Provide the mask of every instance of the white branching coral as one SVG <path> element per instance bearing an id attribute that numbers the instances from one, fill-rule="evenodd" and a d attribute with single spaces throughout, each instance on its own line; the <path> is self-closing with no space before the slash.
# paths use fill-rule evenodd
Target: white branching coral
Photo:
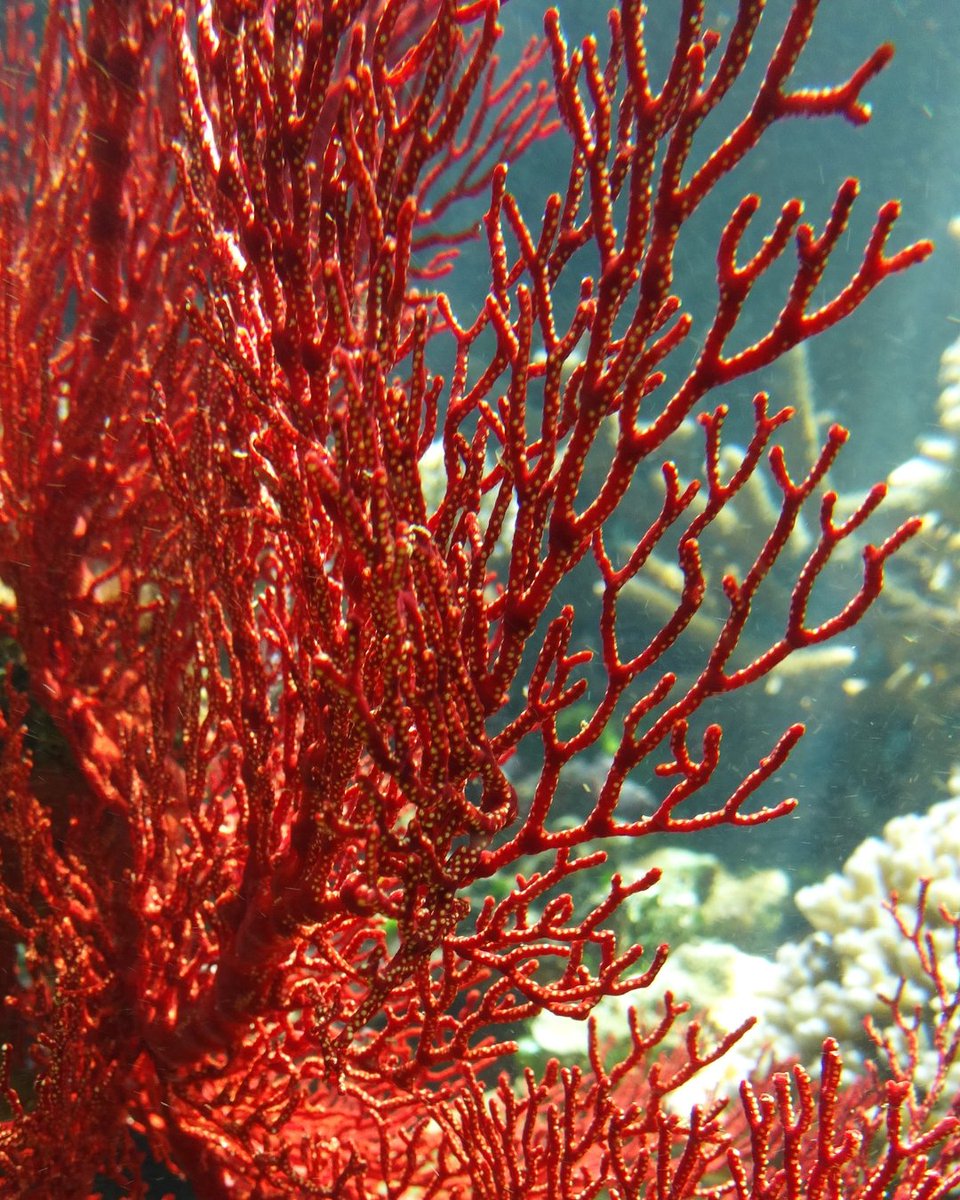
<path id="1" fill-rule="evenodd" d="M 888 911 L 892 893 L 906 906 L 915 902 L 921 880 L 928 880 L 927 927 L 949 990 L 958 988 L 953 929 L 941 914 L 960 912 L 960 772 L 951 779 L 951 796 L 922 815 L 912 814 L 889 821 L 880 837 L 870 837 L 855 850 L 841 872 L 798 892 L 795 901 L 815 931 L 803 941 L 786 945 L 778 952 L 775 985 L 759 999 L 763 1010 L 762 1025 L 778 1057 L 799 1056 L 804 1062 L 814 1062 L 828 1033 L 843 1043 L 848 1062 L 871 1054 L 863 1023 L 868 1016 L 886 1033 L 890 1018 L 888 999 L 902 978 L 901 1009 L 926 1014 L 935 1002 L 930 978 L 912 945 Z"/>

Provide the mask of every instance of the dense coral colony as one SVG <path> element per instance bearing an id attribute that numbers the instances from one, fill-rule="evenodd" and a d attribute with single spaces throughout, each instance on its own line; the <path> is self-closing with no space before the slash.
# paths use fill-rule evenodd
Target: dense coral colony
<path id="1" fill-rule="evenodd" d="M 611 926 L 623 901 L 657 881 L 613 875 L 604 899 L 583 909 L 569 894 L 611 840 L 769 822 L 794 804 L 756 800 L 803 731 L 792 725 L 725 798 L 716 786 L 724 702 L 793 654 L 851 629 L 880 593 L 884 563 L 919 527 L 913 520 L 864 553 L 863 578 L 833 615 L 807 617 L 816 579 L 878 507 L 882 486 L 842 516 L 823 482 L 847 434 L 833 426 L 813 464 L 792 472 L 776 436 L 791 414 L 758 395 L 736 468 L 720 467 L 726 407 L 708 398 L 848 316 L 886 277 L 924 259 L 928 244 L 887 251 L 898 204 L 882 207 L 857 269 L 832 292 L 817 287 L 847 227 L 858 184 L 842 183 L 821 229 L 803 222 L 799 200 L 763 223 L 754 194 L 737 203 L 719 238 L 713 317 L 700 325 L 673 289 L 678 248 L 694 213 L 774 125 L 795 117 L 867 120 L 863 91 L 892 53 L 881 46 L 841 84 L 812 91 L 790 82 L 815 20 L 816 0 L 794 0 L 752 100 L 709 149 L 700 129 L 742 77 L 762 15 L 763 0 L 741 0 L 723 38 L 706 26 L 703 2 L 680 0 L 675 44 L 659 83 L 648 69 L 642 3 L 626 0 L 610 13 L 607 41 L 568 46 L 556 11 L 514 68 L 498 69 L 498 0 L 52 0 L 40 36 L 32 4 L 6 5 L 2 46 L 0 565 L 4 651 L 0 910 L 3 1070 L 0 1176 L 7 1196 L 148 1195 L 143 1162 L 163 1162 L 203 1197 L 687 1196 L 704 1189 L 747 1196 L 944 1196 L 955 1184 L 956 1119 L 910 1090 L 908 1054 L 851 1101 L 830 1043 L 820 1085 L 803 1072 L 679 1113 L 668 1097 L 737 1036 L 709 1048 L 690 1024 L 681 1053 L 661 1062 L 656 1049 L 686 1018 L 669 996 L 659 1027 L 632 1021 L 627 1055 L 613 1065 L 591 1034 L 588 1067 L 518 1071 L 511 1057 L 520 1024 L 543 1010 L 584 1020 L 600 999 L 651 985 L 667 950 L 620 944 Z M 750 562 L 717 580 L 699 548 L 745 486 L 765 472 L 779 505 Z M 773 639 L 743 662 L 737 647 L 804 508 L 819 504 L 819 524 Z M 566 138 L 570 174 L 541 212 L 525 212 L 510 188 L 510 165 L 546 138 Z M 621 618 L 620 595 L 656 552 L 676 562 L 682 584 L 668 617 L 639 632 Z M 613 754 L 591 809 L 561 823 L 551 811 L 559 781 L 614 729 Z M 682 678 L 667 665 L 708 593 L 720 588 L 726 613 L 697 669 Z M 448 296 L 460 249 L 471 237 L 486 249 L 482 295 L 469 314 Z M 760 283 L 792 262 L 765 330 L 735 350 L 742 308 Z M 691 416 L 703 426 L 699 478 L 684 478 L 672 447 Z M 623 789 L 638 778 L 658 789 L 648 812 L 625 811 Z M 639 467 L 661 470 L 661 492 L 636 500 Z M 536 764 L 536 786 L 518 795 L 510 763 Z M 587 577 L 599 604 L 571 604 L 570 580 Z"/>

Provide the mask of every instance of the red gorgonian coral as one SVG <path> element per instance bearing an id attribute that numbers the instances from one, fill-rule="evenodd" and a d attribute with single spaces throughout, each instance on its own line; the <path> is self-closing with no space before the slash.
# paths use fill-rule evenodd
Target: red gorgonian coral
<path id="1" fill-rule="evenodd" d="M 719 764 L 720 725 L 690 731 L 706 703 L 761 680 L 787 656 L 851 628 L 880 592 L 884 562 L 918 527 L 911 521 L 866 555 L 862 583 L 840 612 L 815 625 L 806 618 L 812 588 L 829 559 L 879 505 L 882 487 L 841 521 L 830 492 L 777 637 L 743 663 L 736 656 L 756 597 L 847 436 L 834 426 L 813 466 L 794 479 L 773 439 L 791 414 L 754 399 L 752 436 L 728 479 L 719 466 L 724 409 L 704 399 L 843 319 L 887 276 L 924 258 L 928 244 L 886 253 L 897 204 L 882 208 L 858 269 L 834 295 L 812 298 L 847 223 L 858 185 L 847 180 L 819 232 L 788 202 L 752 254 L 741 247 L 760 200 L 744 197 L 720 237 L 713 320 L 699 330 L 672 290 L 677 245 L 692 214 L 775 123 L 795 116 L 867 119 L 861 91 L 891 56 L 882 46 L 841 85 L 812 92 L 790 85 L 818 6 L 795 0 L 753 102 L 721 143 L 705 153 L 694 136 L 742 74 L 764 4 L 742 0 L 725 39 L 704 27 L 703 3 L 681 0 L 676 44 L 662 84 L 650 81 L 639 0 L 613 11 L 606 61 L 592 39 L 570 52 L 554 12 L 511 75 L 495 78 L 498 0 L 89 0 L 53 0 L 36 43 L 31 4 L 7 5 L 3 41 L 0 543 L 6 671 L 2 729 L 0 955 L 6 1108 L 0 1139 L 4 1195 L 82 1197 L 108 1185 L 144 1197 L 143 1150 L 188 1178 L 198 1197 L 685 1196 L 725 1176 L 742 1196 L 798 1195 L 797 1138 L 811 1128 L 812 1085 L 801 1082 L 798 1119 L 782 1085 L 769 1103 L 746 1091 L 754 1184 L 717 1104 L 681 1121 L 664 1098 L 705 1059 L 693 1027 L 677 1075 L 651 1061 L 677 1009 L 608 1070 L 594 1044 L 592 1078 L 556 1067 L 485 1096 L 488 1069 L 512 1050 L 511 1027 L 542 1010 L 585 1018 L 600 999 L 648 986 L 666 953 L 618 944 L 609 922 L 625 899 L 656 881 L 613 877 L 606 900 L 576 912 L 570 879 L 599 865 L 607 839 L 765 823 L 794 806 L 750 807 L 803 732 L 793 725 L 727 799 L 699 799 Z M 752 477 L 769 469 L 780 510 L 740 577 L 708 578 L 698 545 Z M 558 125 L 571 145 L 570 175 L 534 224 L 507 188 L 507 165 Z M 462 322 L 441 286 L 461 241 L 452 207 L 482 197 L 488 269 L 475 315 Z M 680 564 L 682 593 L 670 616 L 640 636 L 620 616 L 619 597 L 657 550 Z M 613 726 L 620 733 L 594 807 L 571 824 L 550 820 L 558 781 Z M 750 292 L 792 253 L 797 259 L 779 312 L 747 348 L 728 348 Z M 727 610 L 712 647 L 687 681 L 663 662 L 716 587 Z M 829 1048 L 811 1195 L 835 1195 L 836 1056 Z M 620 556 L 604 534 L 625 511 L 640 465 L 661 465 L 664 489 Z M 592 639 L 603 684 L 586 697 L 590 641 L 560 593 L 579 567 L 589 567 L 600 598 Z M 678 428 L 696 412 L 704 430 L 702 479 L 685 482 L 670 457 Z M 618 809 L 624 783 L 644 770 L 663 784 L 650 813 Z M 932 1114 L 895 1167 L 949 1144 L 954 1124 Z M 537 764 L 537 786 L 521 803 L 506 768 L 517 755 Z M 943 1173 L 910 1193 L 931 1200 L 951 1185 Z M 552 88 L 527 82 L 542 62 L 552 69 Z M 788 1171 L 769 1176 L 778 1136 Z"/>

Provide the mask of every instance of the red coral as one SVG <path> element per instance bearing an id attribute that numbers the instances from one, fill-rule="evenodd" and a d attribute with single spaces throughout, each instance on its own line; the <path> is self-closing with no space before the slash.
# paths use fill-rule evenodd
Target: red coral
<path id="1" fill-rule="evenodd" d="M 497 0 L 158 3 L 153 0 L 92 0 L 87 11 L 53 2 L 39 48 L 32 41 L 29 4 L 6 8 L 0 323 L 0 572 L 13 600 L 3 611 L 10 677 L 4 712 L 1 915 L 7 1117 L 0 1129 L 0 1163 L 9 1195 L 88 1196 L 97 1172 L 142 1196 L 137 1138 L 209 1196 L 637 1195 L 651 1185 L 679 1197 L 708 1182 L 728 1137 L 718 1105 L 682 1123 L 661 1101 L 704 1061 L 692 1029 L 687 1062 L 669 1077 L 651 1059 L 677 1009 L 608 1073 L 594 1047 L 592 1077 L 557 1070 L 486 1100 L 481 1070 L 515 1048 L 509 1027 L 543 1009 L 585 1018 L 600 999 L 650 985 L 666 952 L 619 945 L 609 925 L 624 899 L 656 881 L 613 878 L 607 898 L 581 913 L 567 894 L 571 878 L 602 863 L 605 839 L 766 822 L 794 806 L 747 807 L 802 734 L 793 725 L 725 801 L 694 801 L 719 764 L 720 725 L 692 745 L 691 723 L 708 701 L 759 681 L 789 654 L 850 629 L 879 594 L 885 560 L 918 528 L 912 520 L 865 556 L 863 582 L 841 612 L 813 627 L 806 619 L 811 590 L 830 557 L 878 507 L 882 487 L 839 523 L 832 492 L 821 498 L 820 534 L 797 580 L 780 636 L 743 666 L 734 663 L 756 597 L 847 436 L 835 427 L 812 468 L 794 480 L 773 437 L 790 415 L 755 399 L 752 438 L 729 480 L 720 475 L 722 406 L 704 414 L 704 479 L 684 484 L 670 456 L 676 431 L 710 394 L 846 317 L 885 277 L 926 257 L 926 242 L 886 255 L 896 204 L 882 208 L 858 270 L 830 300 L 811 299 L 847 223 L 857 184 L 844 183 L 819 234 L 791 200 L 752 256 L 739 248 L 760 201 L 741 201 L 720 238 L 716 309 L 687 371 L 672 358 L 694 327 L 671 288 L 678 241 L 696 208 L 774 123 L 796 115 L 867 119 L 860 92 L 891 54 L 881 47 L 842 85 L 813 92 L 789 87 L 817 4 L 796 0 L 750 111 L 697 166 L 692 138 L 742 73 L 763 3 L 743 0 L 726 42 L 704 27 L 703 4 L 684 0 L 672 61 L 659 92 L 649 81 L 639 0 L 613 11 L 607 63 L 592 40 L 570 53 L 555 14 L 505 84 L 496 84 Z M 727 614 L 697 673 L 682 685 L 663 665 L 712 588 L 698 544 L 769 454 L 781 509 L 753 561 L 720 581 Z M 526 82 L 546 55 L 572 156 L 569 179 L 533 227 L 507 188 L 507 164 L 555 129 L 549 89 Z M 454 206 L 484 194 L 489 275 L 476 316 L 461 322 L 438 283 L 470 229 L 451 233 Z M 619 615 L 620 595 L 657 551 L 675 556 L 684 581 L 677 609 L 638 647 Z M 550 821 L 559 778 L 616 721 L 620 739 L 593 811 L 570 825 Z M 591 555 L 602 604 L 595 632 L 603 681 L 578 729 L 569 726 L 591 652 L 559 590 Z M 780 313 L 746 350 L 727 348 L 746 299 L 794 243 L 797 262 Z M 665 499 L 623 557 L 605 539 L 642 464 L 662 463 Z M 618 809 L 626 779 L 650 766 L 669 785 L 644 817 Z M 535 793 L 521 804 L 505 766 L 517 754 L 541 762 Z M 940 1142 L 936 1124 L 901 1159 Z M 598 483 L 585 469 L 607 452 Z"/>

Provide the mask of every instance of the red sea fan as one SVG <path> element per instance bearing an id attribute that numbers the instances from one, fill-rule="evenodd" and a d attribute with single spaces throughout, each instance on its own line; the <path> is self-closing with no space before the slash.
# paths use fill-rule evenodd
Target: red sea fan
<path id="1" fill-rule="evenodd" d="M 31 5 L 8 5 L 4 31 L 0 328 L 0 575 L 4 584 L 0 948 L 6 1109 L 0 1135 L 6 1196 L 145 1195 L 144 1148 L 208 1197 L 346 1197 L 692 1195 L 728 1163 L 735 1187 L 770 1197 L 764 1101 L 748 1102 L 756 1184 L 749 1184 L 719 1103 L 681 1121 L 663 1100 L 703 1059 L 693 1027 L 676 1077 L 654 1059 L 666 1029 L 634 1031 L 628 1058 L 607 1070 L 595 1046 L 588 1075 L 558 1069 L 486 1092 L 489 1068 L 514 1050 L 515 1026 L 543 1009 L 585 1019 L 599 1000 L 650 985 L 666 952 L 619 944 L 611 926 L 619 906 L 657 878 L 611 879 L 606 896 L 583 908 L 569 894 L 578 877 L 601 866 L 607 839 L 765 823 L 794 806 L 749 807 L 803 732 L 792 725 L 724 801 L 701 799 L 719 764 L 720 725 L 693 732 L 702 708 L 762 679 L 787 656 L 850 629 L 879 594 L 885 560 L 919 527 L 913 520 L 864 555 L 863 581 L 838 613 L 811 625 L 807 607 L 817 576 L 880 504 L 881 486 L 841 521 L 833 492 L 820 497 L 820 528 L 781 614 L 783 633 L 736 660 L 757 597 L 847 436 L 835 426 L 811 466 L 794 479 L 774 438 L 791 414 L 755 397 L 747 445 L 729 479 L 720 468 L 725 407 L 705 398 L 845 318 L 886 277 L 925 258 L 928 243 L 886 254 L 897 204 L 882 207 L 858 268 L 835 294 L 812 301 L 857 196 L 854 180 L 841 185 L 822 231 L 802 222 L 799 201 L 786 204 L 752 254 L 740 246 L 760 202 L 748 195 L 734 209 L 719 240 L 716 307 L 684 369 L 674 353 L 693 343 L 694 321 L 672 289 L 678 243 L 697 208 L 776 123 L 795 116 L 867 120 L 860 93 L 891 55 L 881 46 L 841 85 L 810 92 L 790 85 L 817 4 L 795 0 L 752 105 L 719 145 L 693 160 L 694 136 L 742 73 L 764 5 L 742 0 L 725 40 L 704 26 L 703 4 L 684 0 L 668 72 L 658 90 L 648 75 L 642 5 L 626 0 L 611 15 L 607 61 L 592 39 L 570 52 L 554 13 L 517 68 L 497 82 L 497 1 L 53 2 L 36 45 Z M 780 509 L 742 573 L 713 579 L 699 545 L 767 458 Z M 534 225 L 508 189 L 508 164 L 560 127 L 571 145 L 569 176 Z M 620 613 L 621 594 L 657 551 L 671 555 L 683 581 L 678 603 L 640 642 Z M 613 728 L 616 749 L 592 810 L 570 824 L 550 819 L 558 781 Z M 475 313 L 460 319 L 440 285 L 463 241 L 480 234 L 489 260 Z M 746 349 L 727 348 L 748 296 L 795 253 L 781 308 Z M 680 681 L 665 663 L 712 591 L 725 613 L 695 673 Z M 620 553 L 606 538 L 642 465 L 659 465 L 664 489 Z M 561 593 L 577 569 L 591 570 L 601 606 L 585 639 Z M 683 482 L 672 457 L 677 430 L 698 411 L 705 444 L 699 480 Z M 623 787 L 643 772 L 662 787 L 648 813 L 620 810 Z M 533 795 L 518 797 L 506 765 L 515 757 L 538 764 Z M 953 1126 L 932 1124 L 909 1161 L 951 1138 Z M 479 225 L 455 217 L 480 196 L 487 208 Z M 528 80 L 549 63 L 553 88 Z M 590 659 L 603 683 L 587 696 Z"/>

